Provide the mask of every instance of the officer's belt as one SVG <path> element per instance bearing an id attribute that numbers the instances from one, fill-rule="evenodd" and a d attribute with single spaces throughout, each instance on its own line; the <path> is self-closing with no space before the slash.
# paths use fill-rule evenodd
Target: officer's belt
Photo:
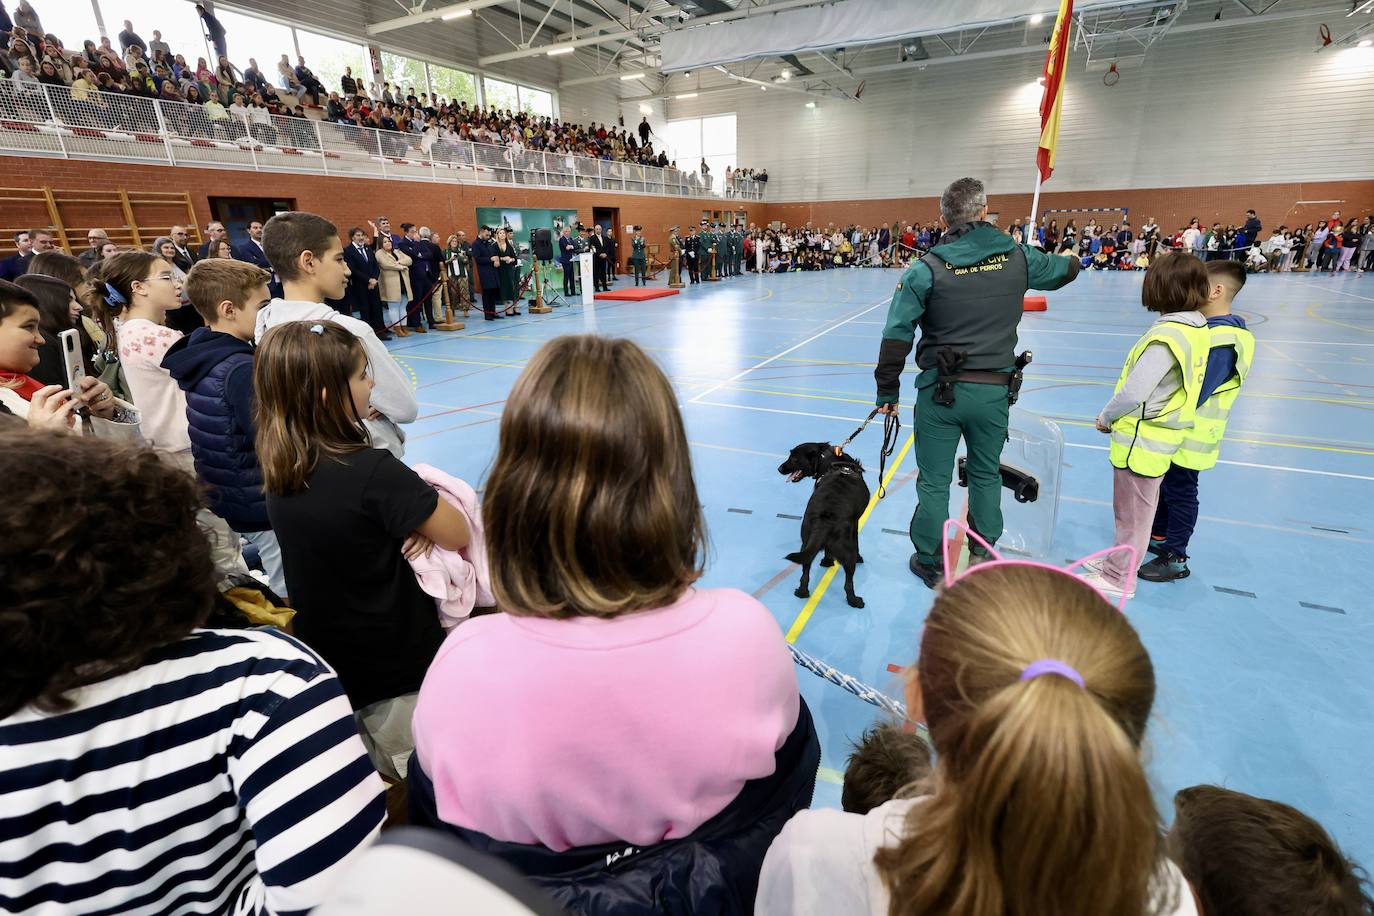
<path id="1" fill-rule="evenodd" d="M 976 370 L 967 370 L 958 372 L 949 381 L 960 382 L 1005 386 L 1010 384 L 1014 374 L 1009 372 L 999 372 Z"/>

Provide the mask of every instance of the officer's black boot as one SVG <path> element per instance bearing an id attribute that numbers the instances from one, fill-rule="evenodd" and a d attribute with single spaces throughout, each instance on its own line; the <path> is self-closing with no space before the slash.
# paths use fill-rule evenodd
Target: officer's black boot
<path id="1" fill-rule="evenodd" d="M 935 589 L 944 575 L 943 567 L 939 565 L 928 566 L 919 562 L 917 553 L 912 553 L 909 562 L 909 568 L 913 574 L 920 578 L 928 588 Z"/>

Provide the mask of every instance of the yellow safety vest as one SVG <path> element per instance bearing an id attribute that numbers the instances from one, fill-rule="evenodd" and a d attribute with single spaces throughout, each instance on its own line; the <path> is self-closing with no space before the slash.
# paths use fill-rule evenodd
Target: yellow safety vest
<path id="1" fill-rule="evenodd" d="M 1119 418 L 1112 424 L 1110 454 L 1111 465 L 1148 477 L 1163 477 L 1194 423 L 1197 404 L 1205 372 L 1211 337 L 1208 327 L 1199 328 L 1175 322 L 1166 322 L 1152 327 L 1130 351 L 1115 390 L 1120 391 L 1133 367 L 1149 344 L 1160 343 L 1168 346 L 1182 371 L 1183 384 L 1156 417 L 1142 417 L 1143 410 Z"/>
<path id="2" fill-rule="evenodd" d="M 1250 370 L 1254 351 L 1254 337 L 1248 330 L 1231 326 L 1218 326 L 1211 329 L 1211 348 L 1232 346 L 1236 354 L 1236 370 L 1196 411 L 1194 425 L 1173 457 L 1173 462 L 1182 467 L 1200 471 L 1211 468 L 1216 464 L 1230 411 Z"/>

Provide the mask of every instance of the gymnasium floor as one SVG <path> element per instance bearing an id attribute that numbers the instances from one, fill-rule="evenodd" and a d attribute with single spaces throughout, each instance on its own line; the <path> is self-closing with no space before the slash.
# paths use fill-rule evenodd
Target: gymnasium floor
<path id="1" fill-rule="evenodd" d="M 1151 651 L 1160 685 L 1149 749 L 1151 775 L 1167 815 L 1174 790 L 1208 781 L 1292 803 L 1320 819 L 1358 860 L 1374 863 L 1374 794 L 1369 791 L 1369 761 L 1374 755 L 1374 630 L 1365 598 L 1374 565 L 1374 374 L 1374 277 L 1254 276 L 1236 302 L 1259 341 L 1255 367 L 1233 415 L 1221 465 L 1202 478 L 1202 521 L 1193 542 L 1192 578 L 1167 585 L 1144 583 L 1126 610 Z M 544 341 L 561 334 L 588 332 L 631 337 L 655 355 L 680 391 L 712 543 L 704 585 L 735 587 L 759 596 L 801 648 L 900 698 L 900 685 L 889 667 L 911 663 L 932 594 L 907 571 L 907 524 L 914 505 L 915 456 L 907 449 L 860 536 L 865 559 L 855 580 L 866 609 L 850 609 L 838 581 L 822 594 L 813 570 L 813 612 L 793 595 L 798 571 L 781 557 L 796 548 L 809 484 L 789 485 L 775 469 L 794 443 L 846 437 L 873 405 L 872 363 L 898 270 L 839 270 L 726 280 L 687 288 L 678 296 L 641 303 L 602 303 L 498 322 L 468 321 L 467 331 L 396 340 L 390 347 L 416 383 L 422 410 L 409 435 L 407 461 L 438 465 L 480 486 L 494 454 L 501 403 L 525 361 Z M 1049 313 L 1025 316 L 1020 342 L 1035 353 L 1019 406 L 1059 422 L 1066 444 L 1053 560 L 1075 558 L 1109 545 L 1111 484 L 1104 439 L 1090 422 L 1110 394 L 1126 350 L 1149 320 L 1139 303 L 1140 274 L 1090 273 L 1051 297 Z M 799 681 L 820 727 L 824 751 L 816 804 L 837 806 L 847 744 L 875 717 L 876 709 L 799 668 Z M 875 423 L 849 449 L 866 464 L 874 491 L 881 427 Z M 910 366 L 903 383 L 904 403 L 912 403 Z M 954 488 L 951 512 L 959 513 L 964 491 Z M 701 659 L 701 677 L 711 678 L 711 659 Z M 907 410 L 898 455 L 910 429 Z"/>

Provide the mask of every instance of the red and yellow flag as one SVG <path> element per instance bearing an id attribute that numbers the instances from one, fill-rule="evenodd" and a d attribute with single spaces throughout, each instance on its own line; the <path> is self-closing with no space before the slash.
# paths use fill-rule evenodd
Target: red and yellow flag
<path id="1" fill-rule="evenodd" d="M 1061 0 L 1060 6 L 1043 72 L 1044 92 L 1040 106 L 1041 124 L 1042 129 L 1037 154 L 1037 164 L 1042 181 L 1048 179 L 1053 171 L 1058 141 L 1063 96 L 1064 80 L 1071 34 L 1073 0 Z"/>

